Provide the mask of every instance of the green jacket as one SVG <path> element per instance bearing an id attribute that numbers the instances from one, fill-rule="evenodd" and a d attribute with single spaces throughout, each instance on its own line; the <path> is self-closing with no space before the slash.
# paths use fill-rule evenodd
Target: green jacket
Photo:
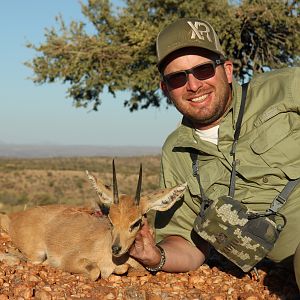
<path id="1" fill-rule="evenodd" d="M 283 189 L 289 179 L 297 179 L 300 175 L 300 68 L 286 68 L 255 76 L 251 81 L 248 90 L 245 111 L 239 140 L 236 148 L 237 172 L 235 198 L 245 204 L 249 209 L 257 211 L 264 211 L 268 209 L 275 196 Z M 196 179 L 192 173 L 192 162 L 190 154 L 191 149 L 197 150 L 201 183 L 208 198 L 215 200 L 224 195 L 228 195 L 232 160 L 230 153 L 233 140 L 233 136 L 241 100 L 241 86 L 234 82 L 232 86 L 233 99 L 231 108 L 227 112 L 220 123 L 218 145 L 201 140 L 187 120 L 183 119 L 182 123 L 167 139 L 163 147 L 161 167 L 161 187 L 171 187 L 183 182 L 188 182 L 188 190 L 185 194 L 183 200 L 167 212 L 161 212 L 157 213 L 155 222 L 157 242 L 169 235 L 180 235 L 197 246 L 198 238 L 193 231 L 193 224 L 200 208 L 199 186 Z M 278 239 L 274 248 L 268 256 L 275 261 L 279 261 L 293 254 L 300 239 L 300 187 L 297 186 L 284 207 L 279 211 L 287 217 L 288 223 Z"/>

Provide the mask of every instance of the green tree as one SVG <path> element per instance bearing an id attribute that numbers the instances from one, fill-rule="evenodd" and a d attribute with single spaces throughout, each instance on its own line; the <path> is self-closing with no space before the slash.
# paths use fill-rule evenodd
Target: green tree
<path id="1" fill-rule="evenodd" d="M 241 81 L 256 72 L 262 72 L 268 69 L 280 68 L 286 66 L 299 65 L 300 49 L 300 26 L 299 13 L 300 1 L 278 0 L 246 0 L 242 1 L 210 0 L 127 0 L 124 7 L 112 10 L 110 0 L 89 0 L 81 4 L 82 12 L 87 21 L 93 25 L 93 31 L 87 32 L 85 23 L 78 21 L 73 21 L 67 25 L 61 16 L 57 18 L 57 28 L 45 29 L 45 42 L 39 45 L 28 44 L 28 48 L 32 48 L 39 54 L 30 61 L 25 64 L 33 70 L 34 75 L 33 82 L 41 84 L 59 81 L 69 84 L 67 95 L 72 98 L 76 107 L 92 107 L 95 111 L 101 103 L 101 94 L 106 87 L 113 96 L 118 91 L 131 91 L 131 98 L 124 101 L 124 105 L 132 111 L 151 106 L 160 106 L 166 100 L 166 106 L 170 104 L 159 91 L 159 76 L 156 66 L 155 39 L 160 29 L 179 17 L 192 16 L 204 18 L 214 26 L 220 37 L 222 45 L 227 55 L 234 63 L 234 73 L 236 78 Z"/>

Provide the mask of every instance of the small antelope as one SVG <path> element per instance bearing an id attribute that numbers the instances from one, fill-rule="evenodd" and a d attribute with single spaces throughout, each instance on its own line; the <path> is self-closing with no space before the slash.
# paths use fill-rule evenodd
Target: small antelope
<path id="1" fill-rule="evenodd" d="M 1 219 L 1 225 L 9 234 L 14 244 L 26 258 L 34 263 L 46 263 L 72 273 L 83 273 L 93 280 L 100 278 L 107 278 L 111 273 L 124 274 L 128 269 L 128 250 L 133 243 L 138 231 L 143 224 L 144 216 L 150 209 L 163 211 L 169 209 L 183 194 L 186 188 L 186 184 L 182 184 L 172 188 L 159 190 L 141 196 L 142 166 L 140 170 L 136 194 L 134 198 L 126 195 L 118 195 L 115 166 L 113 161 L 113 191 L 86 171 L 88 177 L 97 193 L 99 200 L 98 207 L 94 211 L 101 209 L 102 216 L 98 216 L 82 211 L 78 208 L 61 205 L 52 205 L 35 207 L 21 212 L 14 213 Z"/>

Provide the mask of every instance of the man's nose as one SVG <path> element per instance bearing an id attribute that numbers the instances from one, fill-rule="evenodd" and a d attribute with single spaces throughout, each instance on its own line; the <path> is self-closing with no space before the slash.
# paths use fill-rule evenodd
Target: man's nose
<path id="1" fill-rule="evenodd" d="M 203 85 L 203 81 L 196 78 L 195 77 L 193 74 L 188 74 L 187 77 L 187 89 L 192 91 L 196 91 Z"/>

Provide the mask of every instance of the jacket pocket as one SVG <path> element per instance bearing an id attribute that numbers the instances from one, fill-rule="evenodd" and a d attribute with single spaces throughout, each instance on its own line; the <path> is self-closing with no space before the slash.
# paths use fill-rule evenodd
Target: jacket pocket
<path id="1" fill-rule="evenodd" d="M 200 181 L 202 186 L 205 193 L 208 198 L 217 199 L 220 195 L 224 195 L 228 193 L 228 189 L 227 186 L 230 179 L 230 173 L 226 171 L 224 165 L 217 159 L 212 159 L 209 161 L 203 161 L 199 160 L 199 169 Z M 200 196 L 200 189 L 199 184 L 196 177 L 191 172 L 186 179 L 190 193 L 193 197 Z M 218 185 L 218 187 L 215 186 Z"/>
<path id="2" fill-rule="evenodd" d="M 291 180 L 300 177 L 300 131 L 293 129 L 293 121 L 288 114 L 281 114 L 268 120 L 257 128 L 257 137 L 250 145 L 251 149 L 263 159 L 267 165 L 273 168 L 278 168 L 284 172 Z"/>

